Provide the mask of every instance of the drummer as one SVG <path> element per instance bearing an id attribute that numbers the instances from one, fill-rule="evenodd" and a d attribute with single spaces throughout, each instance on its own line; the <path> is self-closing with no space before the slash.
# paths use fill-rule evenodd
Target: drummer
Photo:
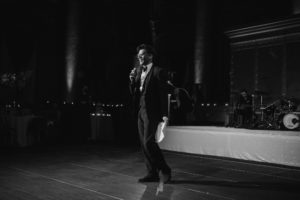
<path id="1" fill-rule="evenodd" d="M 240 91 L 239 97 L 237 103 L 237 110 L 236 110 L 238 117 L 238 127 L 244 127 L 246 128 L 251 126 L 252 112 L 252 98 L 250 94 L 249 95 L 246 89 L 244 89 Z"/>

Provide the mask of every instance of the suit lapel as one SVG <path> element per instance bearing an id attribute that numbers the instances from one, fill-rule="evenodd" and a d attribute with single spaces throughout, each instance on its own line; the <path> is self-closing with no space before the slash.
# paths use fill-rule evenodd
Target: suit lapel
<path id="1" fill-rule="evenodd" d="M 153 65 L 150 71 L 149 71 L 144 82 L 143 91 L 147 90 L 148 86 L 152 76 L 153 76 L 154 67 Z"/>
<path id="2" fill-rule="evenodd" d="M 135 80 L 136 82 L 140 82 L 141 78 L 142 70 L 140 66 L 138 69 L 137 67 L 137 75 Z"/>

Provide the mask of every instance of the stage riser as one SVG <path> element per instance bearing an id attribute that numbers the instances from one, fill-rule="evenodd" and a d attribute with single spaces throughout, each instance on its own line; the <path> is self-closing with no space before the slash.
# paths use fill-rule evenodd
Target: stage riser
<path id="1" fill-rule="evenodd" d="M 300 131 L 283 131 L 261 130 L 253 130 L 233 128 L 202 126 L 169 126 L 166 131 L 165 138 L 159 145 L 162 149 L 179 152 L 215 156 L 225 157 L 251 161 L 255 161 L 269 163 L 300 167 L 300 158 L 299 154 L 300 150 Z"/>

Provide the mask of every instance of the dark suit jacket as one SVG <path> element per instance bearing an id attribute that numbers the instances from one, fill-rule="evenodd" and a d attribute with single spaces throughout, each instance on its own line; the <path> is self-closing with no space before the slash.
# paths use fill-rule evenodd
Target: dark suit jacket
<path id="1" fill-rule="evenodd" d="M 129 87 L 131 93 L 133 97 L 133 101 L 136 109 L 139 110 L 141 102 L 141 96 L 144 95 L 144 101 L 146 110 L 148 117 L 152 119 L 156 119 L 161 121 L 163 116 L 168 116 L 168 94 L 167 87 L 168 89 L 167 82 L 167 72 L 163 69 L 153 65 L 146 78 L 144 82 L 143 92 L 140 92 L 140 79 L 142 71 L 140 66 L 138 67 L 135 79 L 132 83 L 131 81 Z"/>

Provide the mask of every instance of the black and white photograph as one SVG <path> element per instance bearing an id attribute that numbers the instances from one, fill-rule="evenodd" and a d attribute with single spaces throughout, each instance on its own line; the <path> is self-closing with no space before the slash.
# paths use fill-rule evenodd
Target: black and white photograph
<path id="1" fill-rule="evenodd" d="M 0 200 L 268 200 L 295 200 L 300 198 L 300 0 L 290 0 L 99 0 L 0 0 Z"/>

